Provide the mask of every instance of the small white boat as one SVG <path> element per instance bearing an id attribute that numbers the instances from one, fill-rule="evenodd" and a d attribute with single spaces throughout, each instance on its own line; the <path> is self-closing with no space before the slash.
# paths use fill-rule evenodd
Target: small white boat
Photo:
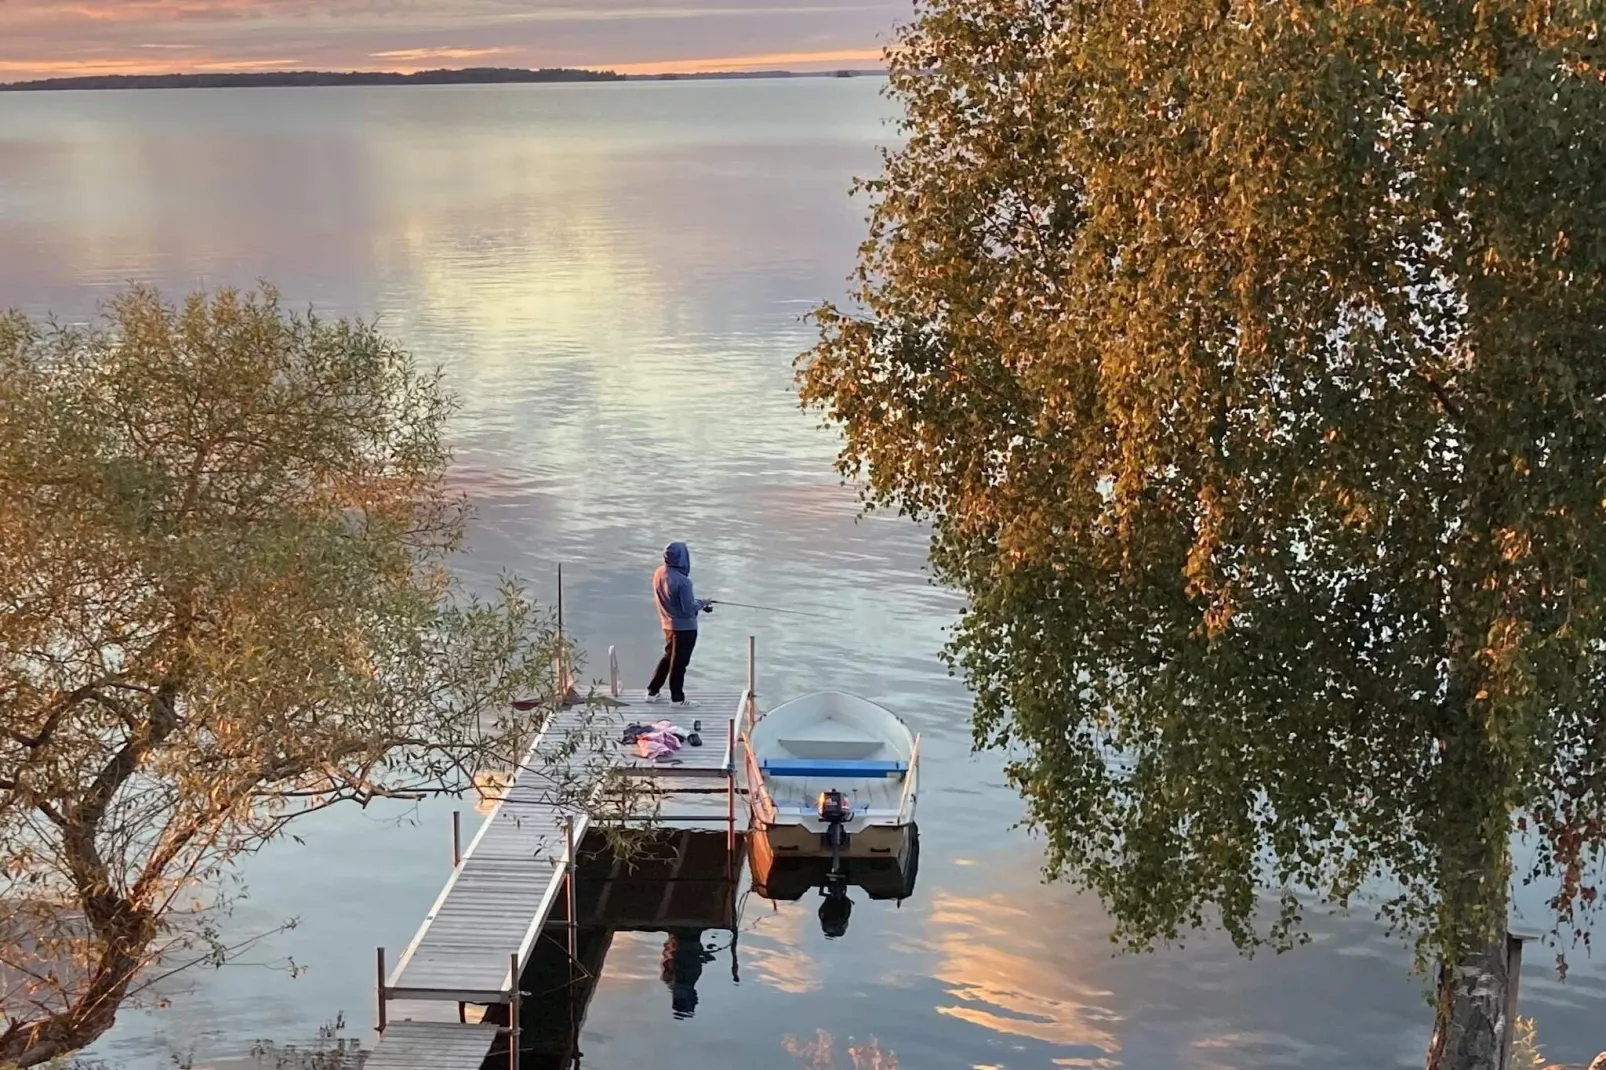
<path id="1" fill-rule="evenodd" d="M 919 739 L 898 716 L 871 701 L 839 692 L 820 692 L 773 707 L 750 727 L 747 750 L 747 786 L 757 829 L 776 857 L 891 858 L 902 864 L 909 847 L 917 797 Z"/>

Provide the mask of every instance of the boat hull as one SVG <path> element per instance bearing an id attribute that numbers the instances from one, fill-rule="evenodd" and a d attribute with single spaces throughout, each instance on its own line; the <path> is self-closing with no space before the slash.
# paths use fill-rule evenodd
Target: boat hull
<path id="1" fill-rule="evenodd" d="M 796 901 L 810 895 L 831 880 L 831 862 L 829 858 L 791 853 L 774 853 L 764 835 L 752 835 L 747 840 L 754 890 L 765 898 L 781 901 Z M 902 858 L 882 854 L 869 858 L 846 858 L 840 862 L 840 875 L 846 884 L 862 890 L 870 900 L 904 900 L 913 894 L 917 878 L 919 846 L 919 826 L 910 826 Z"/>
<path id="2" fill-rule="evenodd" d="M 871 825 L 850 833 L 839 857 L 849 859 L 892 859 L 900 863 L 906 858 L 915 825 L 911 822 L 903 825 Z M 766 846 L 776 857 L 831 858 L 831 848 L 824 833 L 810 829 L 803 824 L 785 823 L 767 824 L 759 819 L 755 831 L 766 840 Z"/>

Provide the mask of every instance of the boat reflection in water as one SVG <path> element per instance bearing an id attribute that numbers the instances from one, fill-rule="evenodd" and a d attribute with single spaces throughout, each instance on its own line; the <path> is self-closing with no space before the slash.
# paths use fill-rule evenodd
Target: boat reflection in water
<path id="1" fill-rule="evenodd" d="M 870 901 L 892 900 L 899 904 L 913 894 L 918 874 L 919 850 L 919 825 L 911 824 L 906 828 L 907 840 L 903 849 L 884 857 L 844 857 L 834 863 L 830 857 L 788 855 L 773 850 L 766 836 L 752 836 L 747 840 L 754 893 L 770 900 L 796 902 L 817 889 L 821 900 L 817 913 L 822 931 L 827 938 L 840 938 L 846 934 L 855 902 L 848 891 L 858 887 Z"/>

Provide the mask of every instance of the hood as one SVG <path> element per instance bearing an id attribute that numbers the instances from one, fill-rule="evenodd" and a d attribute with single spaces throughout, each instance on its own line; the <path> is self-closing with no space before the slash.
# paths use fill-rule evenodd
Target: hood
<path id="1" fill-rule="evenodd" d="M 663 553 L 663 558 L 665 565 L 682 573 L 689 575 L 690 565 L 690 554 L 686 543 L 679 541 L 668 544 Z"/>

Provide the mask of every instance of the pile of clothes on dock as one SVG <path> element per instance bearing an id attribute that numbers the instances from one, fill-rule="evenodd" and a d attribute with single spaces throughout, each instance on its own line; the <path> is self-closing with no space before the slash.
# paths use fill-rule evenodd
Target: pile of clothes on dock
<path id="1" fill-rule="evenodd" d="M 624 730 L 621 742 L 627 744 L 634 743 L 638 754 L 643 758 L 656 761 L 669 759 L 684 746 L 699 747 L 703 745 L 699 735 L 701 721 L 695 722 L 690 732 L 666 720 L 660 720 L 651 724 L 631 723 Z"/>

